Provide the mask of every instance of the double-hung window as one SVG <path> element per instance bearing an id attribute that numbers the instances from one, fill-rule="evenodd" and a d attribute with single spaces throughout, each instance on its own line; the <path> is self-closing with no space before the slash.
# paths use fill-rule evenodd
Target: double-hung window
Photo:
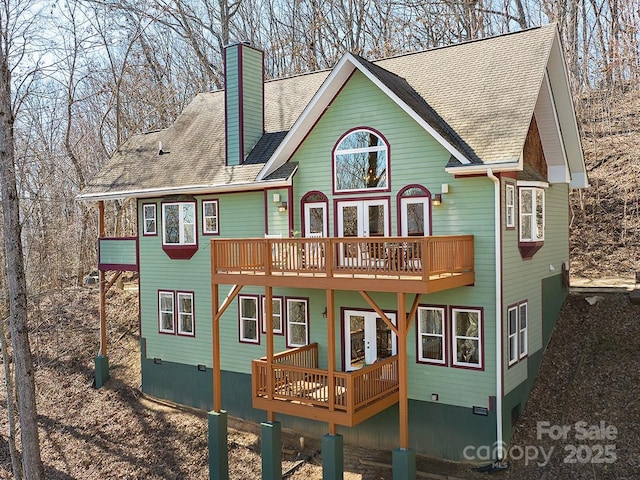
<path id="1" fill-rule="evenodd" d="M 475 309 L 452 308 L 452 347 L 453 365 L 457 366 L 473 368 L 483 368 L 483 363 L 482 344 L 481 340 L 482 330 L 482 319 L 481 310 Z"/>
<path id="2" fill-rule="evenodd" d="M 239 296 L 239 341 L 245 343 L 252 343 L 259 344 L 260 340 L 258 324 L 259 320 L 259 311 L 258 296 Z"/>
<path id="3" fill-rule="evenodd" d="M 202 211 L 203 223 L 202 227 L 204 235 L 216 235 L 219 233 L 218 214 L 218 200 L 207 200 L 202 202 Z"/>
<path id="4" fill-rule="evenodd" d="M 282 317 L 282 297 L 272 297 L 272 318 L 273 334 L 283 334 Z M 262 310 L 263 314 L 262 325 L 262 331 L 266 333 L 267 329 L 266 308 L 265 302 L 266 298 L 262 296 Z"/>
<path id="5" fill-rule="evenodd" d="M 168 334 L 177 334 L 183 336 L 195 336 L 194 296 L 192 292 L 185 292 L 164 290 L 158 292 L 159 333 Z"/>
<path id="6" fill-rule="evenodd" d="M 143 235 L 157 235 L 156 212 L 156 204 L 143 204 Z"/>
<path id="7" fill-rule="evenodd" d="M 417 323 L 418 333 L 418 360 L 422 362 L 438 364 L 446 364 L 445 347 L 445 309 L 441 307 L 422 306 L 418 308 L 418 319 Z"/>
<path id="8" fill-rule="evenodd" d="M 301 299 L 287 298 L 287 347 L 299 347 L 307 345 L 309 342 L 309 329 L 308 306 L 308 301 L 305 299 Z"/>
<path id="9" fill-rule="evenodd" d="M 174 293 L 171 291 L 159 291 L 159 329 L 160 333 L 173 334 L 175 333 L 175 328 L 174 297 Z"/>
<path id="10" fill-rule="evenodd" d="M 506 201 L 506 228 L 515 228 L 515 185 L 507 182 L 505 191 Z"/>
<path id="11" fill-rule="evenodd" d="M 527 345 L 528 343 L 528 306 L 527 302 L 523 302 L 508 308 L 507 320 L 508 322 L 508 350 L 509 366 L 513 365 L 526 356 L 528 351 Z"/>
<path id="12" fill-rule="evenodd" d="M 194 325 L 194 316 L 193 293 L 181 292 L 177 292 L 178 335 L 192 336 L 195 334 Z"/>
<path id="13" fill-rule="evenodd" d="M 545 208 L 544 201 L 545 197 L 543 188 L 533 187 L 520 187 L 520 200 L 519 204 L 520 208 L 520 242 L 540 242 L 544 241 L 545 216 Z"/>

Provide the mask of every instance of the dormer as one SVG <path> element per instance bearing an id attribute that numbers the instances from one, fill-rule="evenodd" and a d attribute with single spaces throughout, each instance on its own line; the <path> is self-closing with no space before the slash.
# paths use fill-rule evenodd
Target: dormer
<path id="1" fill-rule="evenodd" d="M 226 140 L 226 165 L 238 165 L 242 164 L 251 150 L 264 133 L 264 57 L 263 52 L 252 47 L 247 43 L 239 42 L 225 47 L 225 118 Z"/>

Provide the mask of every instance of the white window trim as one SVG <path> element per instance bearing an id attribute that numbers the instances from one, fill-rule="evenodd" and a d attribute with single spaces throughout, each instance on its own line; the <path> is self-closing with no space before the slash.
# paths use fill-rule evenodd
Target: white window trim
<path id="1" fill-rule="evenodd" d="M 259 304 L 257 296 L 239 295 L 238 298 L 239 333 L 239 340 L 243 343 L 249 343 L 260 344 L 260 332 L 259 328 L 260 314 Z M 245 317 L 242 306 L 245 299 L 255 301 L 255 307 L 256 317 Z M 245 336 L 244 325 L 245 320 L 255 322 L 255 326 L 256 338 L 250 338 Z"/>
<path id="2" fill-rule="evenodd" d="M 349 132 L 341 137 L 333 153 L 333 160 L 334 191 L 342 193 L 348 192 L 375 191 L 385 191 L 389 189 L 389 174 L 390 168 L 389 151 L 389 147 L 384 137 L 380 134 L 372 130 L 365 128 L 361 128 Z M 386 165 L 384 170 L 386 179 L 385 185 L 378 187 L 372 188 L 338 189 L 338 178 L 337 157 L 340 155 L 346 155 L 358 153 L 381 152 L 385 151 L 385 161 Z M 374 134 L 384 144 L 380 146 L 353 148 L 341 150 L 337 147 L 348 137 L 359 132 L 366 132 Z"/>
<path id="3" fill-rule="evenodd" d="M 196 224 L 197 220 L 196 215 L 196 204 L 192 201 L 187 202 L 178 202 L 164 203 L 162 204 L 163 238 L 163 245 L 197 245 L 197 233 Z M 176 205 L 179 207 L 179 213 L 178 217 L 179 221 L 179 243 L 167 243 L 166 238 L 166 215 L 165 207 L 171 206 Z M 184 237 L 184 228 L 185 224 L 183 220 L 184 216 L 183 214 L 185 205 L 191 205 L 194 210 L 193 237 L 194 238 L 193 242 L 185 242 Z"/>
<path id="4" fill-rule="evenodd" d="M 483 358 L 482 345 L 483 341 L 482 310 L 473 308 L 453 308 L 451 316 L 452 327 L 451 331 L 452 347 L 452 362 L 454 366 L 464 367 L 476 369 L 483 369 Z M 456 334 L 456 327 L 457 313 L 461 312 L 470 312 L 478 314 L 478 337 L 473 337 Z M 464 339 L 477 340 L 478 344 L 478 363 L 463 362 L 457 360 L 458 353 L 457 344 L 457 339 Z"/>
<path id="5" fill-rule="evenodd" d="M 173 291 L 164 291 L 162 290 L 158 292 L 158 324 L 159 332 L 169 334 L 175 334 L 175 297 Z M 171 313 L 172 323 L 172 329 L 167 329 L 163 328 L 162 316 L 166 313 L 167 314 Z M 162 297 L 166 297 L 171 299 L 171 310 L 162 310 Z"/>
<path id="6" fill-rule="evenodd" d="M 195 318 L 194 311 L 195 307 L 194 302 L 194 294 L 189 292 L 177 292 L 176 294 L 177 300 L 176 305 L 177 314 L 178 334 L 186 336 L 195 336 Z M 181 311 L 181 304 L 182 306 L 181 297 L 186 297 L 190 298 L 191 302 L 191 312 L 185 312 Z M 184 330 L 182 327 L 182 316 L 191 316 L 191 331 Z"/>
<path id="7" fill-rule="evenodd" d="M 518 362 L 519 356 L 518 354 L 519 350 L 519 330 L 518 305 L 508 308 L 507 319 L 508 350 L 508 364 L 509 366 L 513 365 Z M 511 315 L 515 315 L 515 329 L 512 333 L 511 328 Z"/>
<path id="8" fill-rule="evenodd" d="M 280 307 L 279 314 L 273 314 L 274 319 L 279 317 L 279 329 L 274 328 L 272 333 L 282 335 L 283 333 L 283 303 L 281 297 L 272 297 L 272 303 L 279 303 Z M 262 332 L 266 333 L 266 327 L 267 323 L 266 314 L 266 297 L 262 296 L 262 323 Z"/>
<path id="9" fill-rule="evenodd" d="M 520 218 L 519 238 L 520 242 L 526 243 L 543 242 L 544 238 L 546 218 L 545 211 L 545 189 L 535 186 L 519 186 L 519 220 Z M 538 224 L 537 219 L 538 205 L 537 192 L 542 192 L 542 230 L 540 238 L 538 238 Z M 525 213 L 522 211 L 523 205 L 522 195 L 524 191 L 529 191 L 531 194 L 531 213 Z M 524 219 L 529 217 L 531 218 L 531 238 L 527 238 L 523 237 L 523 229 L 522 224 Z"/>
<path id="10" fill-rule="evenodd" d="M 311 235 L 325 237 L 327 236 L 327 202 L 308 202 L 304 204 L 305 223 L 304 228 L 305 228 L 304 233 L 305 237 L 309 237 Z M 321 235 L 318 235 L 319 232 L 310 232 L 311 226 L 311 209 L 321 209 L 323 218 L 322 221 L 322 230 Z"/>
<path id="11" fill-rule="evenodd" d="M 203 200 L 202 203 L 202 228 L 203 234 L 219 234 L 219 204 L 218 200 Z M 215 217 L 216 223 L 215 221 L 216 227 L 214 230 L 208 230 L 206 226 L 207 226 L 207 219 Z M 210 204 L 215 205 L 215 215 L 205 215 L 206 208 L 205 207 Z"/>
<path id="12" fill-rule="evenodd" d="M 287 329 L 287 347 L 301 347 L 309 344 L 309 319 L 308 300 L 299 298 L 286 298 L 287 311 L 286 319 Z M 304 322 L 291 321 L 291 317 L 292 317 L 289 313 L 289 306 L 293 303 L 304 303 L 305 307 L 305 317 Z M 305 329 L 305 343 L 301 344 L 291 342 L 292 337 L 291 332 L 291 325 L 304 325 Z"/>
<path id="13" fill-rule="evenodd" d="M 424 236 L 430 236 L 430 202 L 428 197 L 416 196 L 405 196 L 400 198 L 401 210 L 401 236 L 409 236 L 408 229 L 408 204 L 422 204 L 423 208 L 423 220 L 424 224 L 423 226 Z"/>
<path id="14" fill-rule="evenodd" d="M 157 209 L 156 204 L 147 203 L 142 205 L 143 213 L 143 235 L 157 235 Z M 153 230 L 147 230 L 147 221 L 153 220 Z M 152 208 L 153 212 L 152 216 L 147 217 L 147 207 Z"/>
<path id="15" fill-rule="evenodd" d="M 506 185 L 506 220 L 505 220 L 507 228 L 515 228 L 516 224 L 515 213 L 515 185 L 508 183 Z"/>
<path id="16" fill-rule="evenodd" d="M 527 356 L 528 352 L 528 303 L 523 301 L 518 307 L 518 332 L 519 354 L 519 358 L 521 359 Z M 525 315 L 524 318 L 524 327 L 522 320 L 523 320 L 522 315 L 523 310 Z"/>
<path id="17" fill-rule="evenodd" d="M 442 365 L 446 364 L 447 353 L 446 344 L 446 321 L 445 308 L 440 307 L 420 306 L 418 309 L 418 317 L 417 321 L 418 331 L 418 361 L 422 362 Z M 422 332 L 421 328 L 420 315 L 420 311 L 437 311 L 441 312 L 441 328 L 442 332 L 441 334 Z M 442 344 L 442 359 L 433 359 L 424 356 L 423 347 L 422 349 L 423 344 L 422 340 L 424 336 L 431 337 L 440 337 Z"/>

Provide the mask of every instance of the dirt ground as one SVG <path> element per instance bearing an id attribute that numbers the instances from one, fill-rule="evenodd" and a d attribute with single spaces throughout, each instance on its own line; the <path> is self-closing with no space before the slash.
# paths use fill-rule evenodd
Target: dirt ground
<path id="1" fill-rule="evenodd" d="M 97 293 L 94 287 L 53 292 L 38 299 L 34 306 L 32 344 L 36 365 L 42 453 L 48 480 L 110 479 L 208 479 L 207 426 L 205 413 L 177 407 L 145 397 L 140 392 L 137 292 L 112 290 L 108 302 L 109 332 L 109 354 L 112 379 L 100 390 L 92 389 L 93 359 L 98 349 Z M 637 479 L 640 471 L 640 357 L 636 354 L 640 349 L 640 306 L 631 304 L 626 293 L 570 294 L 544 360 L 540 375 L 510 445 L 510 469 L 490 477 L 514 479 Z M 235 480 L 260 478 L 260 442 L 256 426 L 231 421 L 229 435 L 230 477 Z M 319 440 L 306 437 L 303 449 L 296 432 L 283 432 L 283 472 L 291 471 L 287 478 L 298 480 L 322 479 Z M 390 454 L 349 445 L 345 447 L 345 480 L 375 480 L 391 478 Z M 465 479 L 487 478 L 489 474 L 473 472 L 471 465 L 455 464 L 417 457 L 418 478 Z M 5 414 L 0 419 L 0 479 L 12 478 L 7 442 L 7 422 Z M 563 425 L 570 428 L 565 437 L 554 439 Z M 0 390 L 0 403 L 6 407 L 5 389 Z M 580 421 L 590 435 L 580 435 Z M 599 296 L 594 306 L 584 299 Z"/>

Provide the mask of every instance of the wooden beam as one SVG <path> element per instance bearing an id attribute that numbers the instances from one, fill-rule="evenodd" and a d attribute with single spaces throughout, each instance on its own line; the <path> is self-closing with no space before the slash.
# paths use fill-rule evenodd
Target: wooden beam
<path id="1" fill-rule="evenodd" d="M 106 319 L 106 277 L 104 271 L 100 270 L 99 273 L 99 299 L 100 341 L 100 355 L 106 357 L 107 355 L 107 342 Z M 99 238 L 103 238 L 105 234 L 104 201 L 98 201 L 98 234 Z"/>
<path id="2" fill-rule="evenodd" d="M 399 319 L 398 324 L 398 353 L 399 397 L 399 432 L 400 448 L 404 449 L 408 449 L 409 445 L 408 420 L 408 386 L 407 365 L 408 361 L 407 356 L 407 322 L 403 321 L 406 317 L 405 293 L 398 291 L 397 298 L 397 306 Z"/>
<path id="3" fill-rule="evenodd" d="M 334 312 L 334 290 L 326 290 L 326 309 L 327 315 L 326 319 L 327 323 L 327 342 L 328 388 L 329 410 L 332 411 L 335 409 L 335 399 L 334 395 L 335 389 L 335 378 L 334 374 L 336 369 L 335 325 Z M 335 434 L 335 425 L 330 422 L 329 429 L 331 434 Z"/>
<path id="4" fill-rule="evenodd" d="M 398 335 L 399 330 L 391 321 L 379 306 L 375 302 L 372 298 L 367 292 L 360 290 L 359 293 L 381 318 L 390 329 L 397 335 Z"/>
<path id="5" fill-rule="evenodd" d="M 414 318 L 415 318 L 418 306 L 419 306 L 420 294 L 416 294 L 413 301 L 412 306 L 409 313 L 407 317 L 407 332 L 410 329 Z"/>
<path id="6" fill-rule="evenodd" d="M 272 400 L 274 395 L 273 368 L 274 345 L 273 324 L 273 288 L 268 286 L 265 289 L 265 319 L 266 341 L 267 377 L 267 399 Z M 267 418 L 269 422 L 275 422 L 275 414 L 273 410 L 267 410 Z M 258 325 L 257 335 L 259 335 L 261 327 L 262 326 Z"/>

